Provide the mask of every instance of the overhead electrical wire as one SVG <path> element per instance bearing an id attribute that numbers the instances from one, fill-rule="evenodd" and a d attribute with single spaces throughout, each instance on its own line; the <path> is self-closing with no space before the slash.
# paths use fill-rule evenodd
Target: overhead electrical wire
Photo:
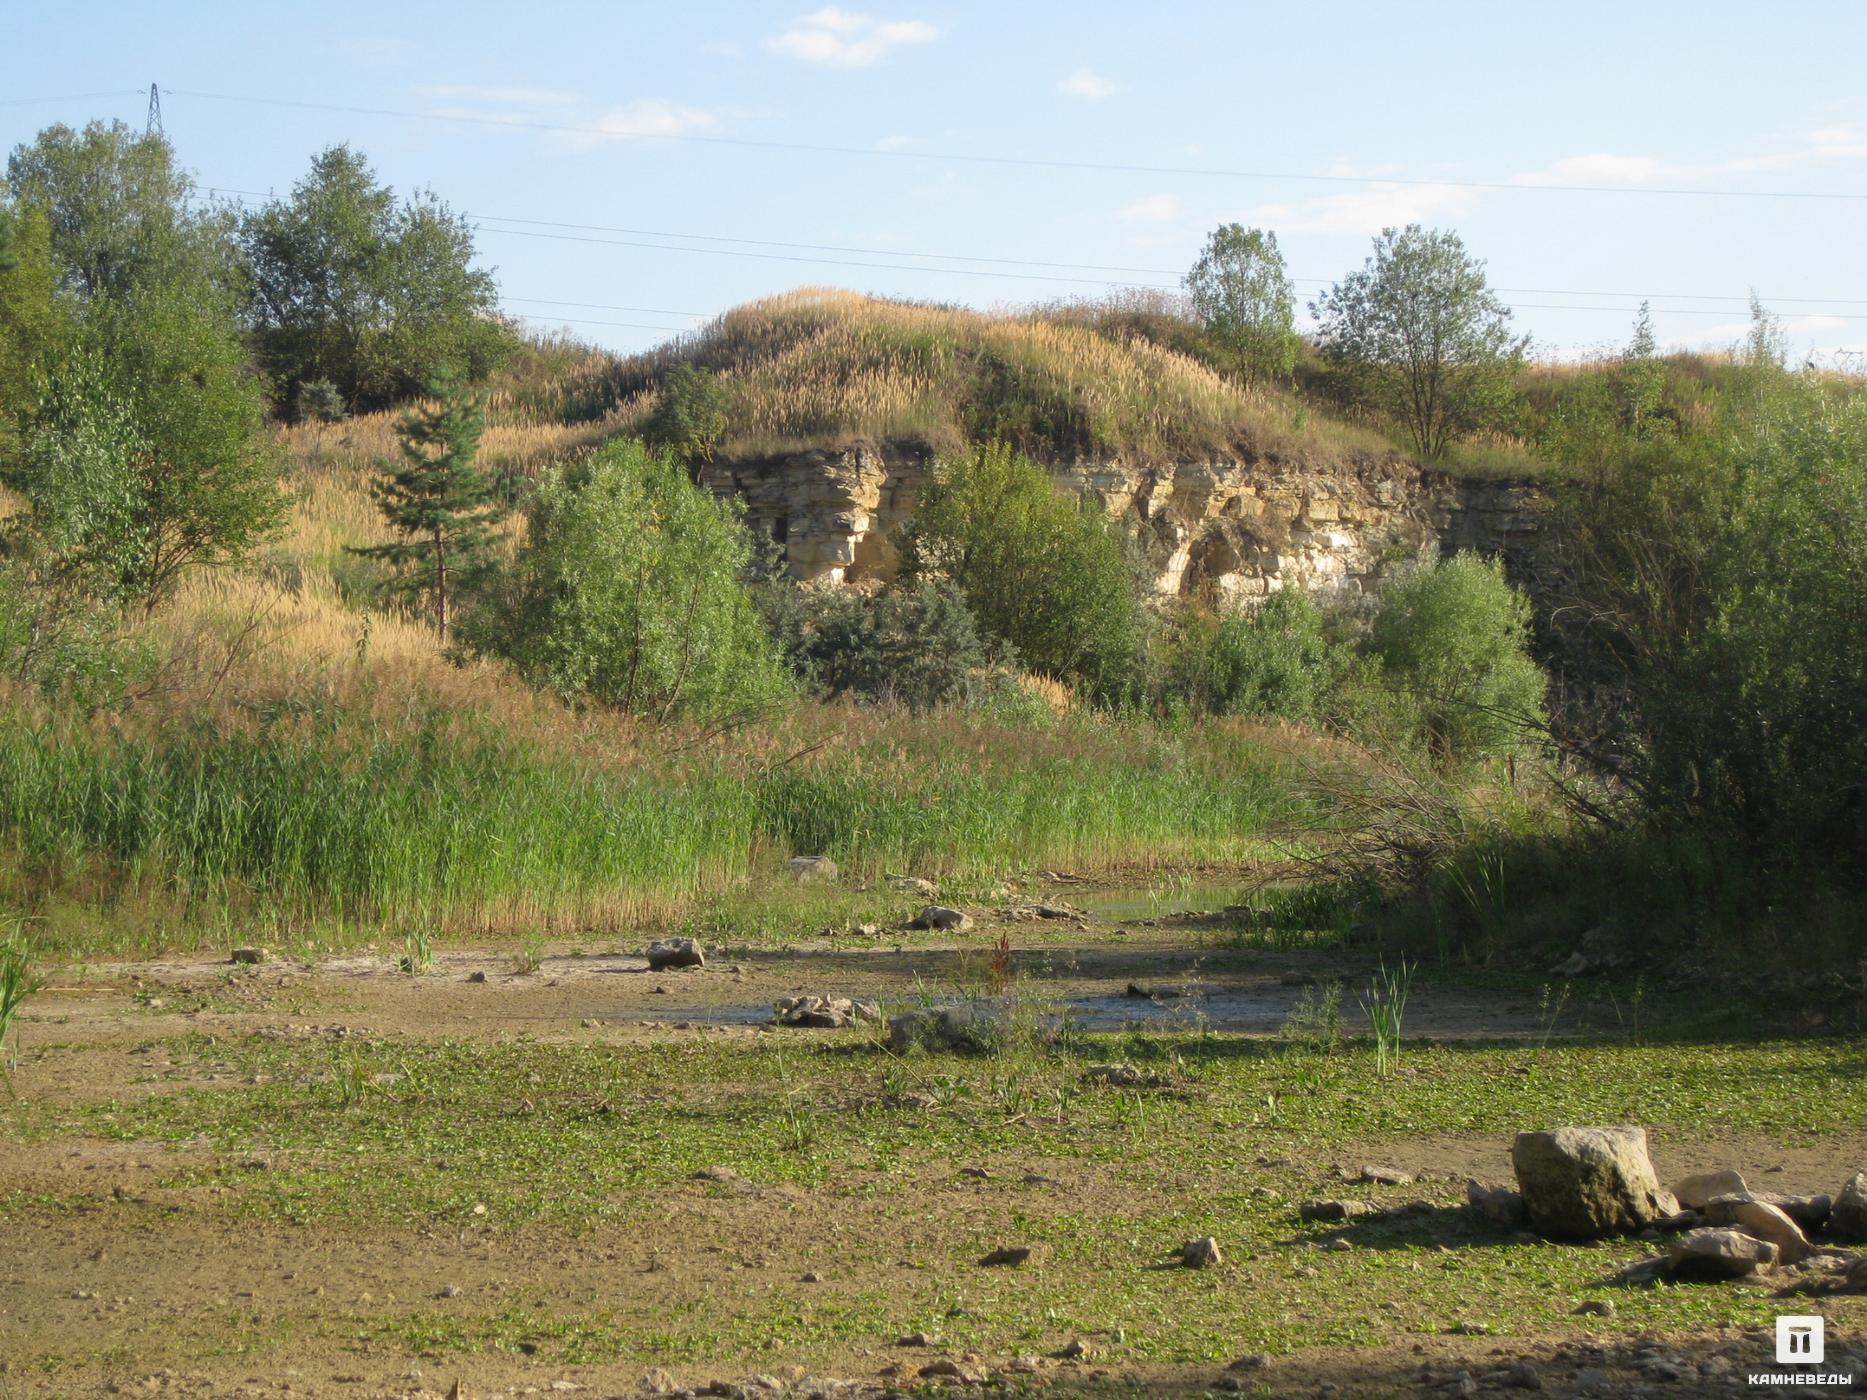
<path id="1" fill-rule="evenodd" d="M 1582 193 L 1650 196 L 1867 201 L 1867 191 L 1754 190 L 1637 185 L 1601 185 L 1468 180 L 1388 176 L 1362 176 L 1157 165 L 845 145 L 699 135 L 691 133 L 620 133 L 605 127 L 457 113 L 437 113 L 260 96 L 165 88 L 164 94 L 206 100 L 403 119 L 575 134 L 763 150 L 1035 168 L 1249 180 L 1385 186 L 1457 188 L 1530 193 Z"/>

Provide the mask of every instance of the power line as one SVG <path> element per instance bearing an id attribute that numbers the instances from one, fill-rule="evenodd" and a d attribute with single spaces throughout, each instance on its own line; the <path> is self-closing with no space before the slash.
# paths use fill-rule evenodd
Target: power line
<path id="1" fill-rule="evenodd" d="M 1533 193 L 1585 193 L 1656 196 L 1867 201 L 1867 192 L 1711 189 L 1655 186 L 1574 184 L 1360 176 L 1152 165 L 809 143 L 675 133 L 653 133 L 638 138 L 722 147 L 1032 168 L 1269 181 L 1284 181 L 1371 186 L 1434 187 Z M 599 136 L 618 140 L 618 132 L 600 127 L 503 117 L 481 117 L 458 113 L 436 113 L 171 88 L 171 95 L 209 100 L 402 119 Z"/>
<path id="2" fill-rule="evenodd" d="M 1165 290 L 1173 289 L 1159 284 L 1109 282 L 1086 278 L 1062 278 L 955 268 L 927 267 L 753 252 L 735 249 L 681 247 L 677 245 L 521 230 L 489 228 L 484 231 L 534 238 L 687 253 L 796 262 L 902 272 L 925 272 L 958 275 L 1069 282 Z M 1637 308 L 1571 303 L 1509 303 L 1514 309 L 1565 310 L 1628 313 Z M 1656 306 L 1649 309 L 1658 314 L 1730 317 L 1733 308 L 1691 308 Z M 1819 313 L 1840 320 L 1867 320 L 1867 314 Z M 1847 302 L 1833 304 L 1860 304 Z"/>
<path id="3" fill-rule="evenodd" d="M 743 244 L 760 246 L 902 258 L 916 258 L 1050 268 L 1152 274 L 1179 277 L 1182 271 L 1177 269 L 1093 264 L 914 251 L 901 251 L 846 245 L 831 245 L 654 230 L 526 218 L 470 212 L 465 217 L 502 223 L 521 223 L 544 227 L 635 235 L 645 237 Z M 1662 292 L 1629 292 L 1588 289 L 1574 290 L 1537 287 L 1499 287 L 1492 289 L 1506 294 L 1617 297 L 1644 299 L 1726 301 L 1748 303 L 1749 294 L 1697 294 Z M 1786 297 L 1770 297 L 1770 304 L 1867 305 L 1867 299 Z M 1317 277 L 1292 276 L 1292 282 L 1331 286 L 1337 279 Z M 1104 285 L 1148 287 L 1155 284 L 1109 282 Z M 1102 279 L 1063 279 L 1098 282 Z M 521 231 L 492 229 L 496 233 Z"/>

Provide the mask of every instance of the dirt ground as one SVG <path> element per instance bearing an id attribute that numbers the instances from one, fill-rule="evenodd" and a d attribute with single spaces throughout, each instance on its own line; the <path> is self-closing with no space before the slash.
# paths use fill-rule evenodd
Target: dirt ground
<path id="1" fill-rule="evenodd" d="M 340 1220 L 292 1224 L 223 1211 L 225 1151 L 214 1143 L 0 1132 L 0 1395 L 326 1396 L 713 1393 L 874 1395 L 969 1384 L 1057 1394 L 1464 1395 L 1536 1388 L 1554 1394 L 1763 1393 L 1746 1376 L 1770 1365 L 1770 1339 L 1755 1327 L 1662 1328 L 1634 1337 L 1577 1324 L 1515 1330 L 1508 1339 L 1421 1326 L 1403 1337 L 1233 1355 L 1218 1336 L 1209 1364 L 1152 1364 L 1085 1330 L 1057 1345 L 1073 1323 L 1015 1353 L 988 1355 L 883 1336 L 813 1342 L 807 1371 L 778 1348 L 762 1366 L 687 1359 L 658 1368 L 652 1346 L 591 1364 L 533 1357 L 513 1316 L 528 1309 L 599 1319 L 712 1309 L 799 1289 L 826 1315 L 873 1309 L 961 1237 L 980 1210 L 1039 1220 L 1173 1212 L 1174 1180 L 1137 1188 L 1116 1162 L 1081 1160 L 1066 1173 L 1038 1155 L 920 1164 L 913 1179 L 875 1198 L 784 1183 L 678 1181 L 660 1191 L 652 1220 L 506 1228 L 472 1219 L 357 1228 Z M 59 968 L 23 1015 L 14 1101 L 46 1111 L 236 1087 L 239 1073 L 205 1053 L 178 1054 L 181 1037 L 389 1038 L 409 1042 L 731 1045 L 811 1033 L 770 1029 L 770 1006 L 781 997 L 823 993 L 896 1005 L 975 976 L 998 930 L 989 920 L 970 935 L 837 936 L 782 949 L 711 949 L 706 969 L 651 973 L 635 948 L 557 949 L 523 969 L 508 949 L 443 950 L 426 976 L 410 977 L 387 952 L 236 968 L 215 956 Z M 1171 917 L 1140 929 L 1070 920 L 1010 926 L 1027 995 L 1090 1029 L 1261 1035 L 1277 1031 L 1318 981 L 1366 975 L 1359 963 L 1314 953 L 1246 951 Z M 1494 1132 L 1424 1131 L 1341 1141 L 1303 1160 L 1258 1160 L 1260 1194 L 1313 1195 L 1372 1161 L 1405 1171 L 1436 1209 L 1451 1209 L 1466 1178 L 1509 1179 L 1508 1140 Z M 1653 1132 L 1653 1154 L 1662 1179 L 1733 1165 L 1764 1190 L 1841 1181 L 1867 1163 L 1867 1124 L 1822 1134 Z M 1529 1042 L 1572 1034 L 1588 1015 L 1578 1006 L 1553 1016 L 1533 998 L 1426 984 L 1414 990 L 1407 1031 L 1421 1040 Z M 1210 1288 L 1275 1289 L 1285 1266 L 1267 1247 L 1232 1261 Z M 456 1322 L 480 1342 L 449 1345 Z M 419 1319 L 384 1333 L 375 1318 Z"/>

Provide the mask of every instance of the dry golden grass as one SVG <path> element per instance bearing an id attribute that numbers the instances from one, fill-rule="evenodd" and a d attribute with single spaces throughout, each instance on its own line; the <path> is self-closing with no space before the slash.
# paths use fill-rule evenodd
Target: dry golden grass
<path id="1" fill-rule="evenodd" d="M 876 298 L 842 290 L 810 288 L 741 305 L 674 347 L 641 359 L 623 380 L 644 379 L 672 358 L 690 359 L 719 373 L 729 395 L 729 424 L 718 451 L 726 455 L 760 455 L 863 441 L 916 440 L 950 452 L 979 439 L 1001 437 L 1045 461 L 1173 459 L 1291 452 L 1319 444 L 1338 450 L 1386 450 L 1379 435 L 1320 418 L 1280 390 L 1245 390 L 1195 358 L 1131 330 L 1106 331 L 1095 324 L 1039 311 L 1000 314 Z M 608 423 L 624 430 L 639 424 L 655 405 L 651 390 L 621 404 Z"/>

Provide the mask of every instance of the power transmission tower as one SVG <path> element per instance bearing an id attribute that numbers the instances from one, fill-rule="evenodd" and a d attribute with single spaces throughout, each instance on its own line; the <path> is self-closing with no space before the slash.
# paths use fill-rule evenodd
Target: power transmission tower
<path id="1" fill-rule="evenodd" d="M 146 135 L 164 135 L 159 90 L 157 84 L 152 82 L 149 89 L 148 105 L 146 123 Z"/>

